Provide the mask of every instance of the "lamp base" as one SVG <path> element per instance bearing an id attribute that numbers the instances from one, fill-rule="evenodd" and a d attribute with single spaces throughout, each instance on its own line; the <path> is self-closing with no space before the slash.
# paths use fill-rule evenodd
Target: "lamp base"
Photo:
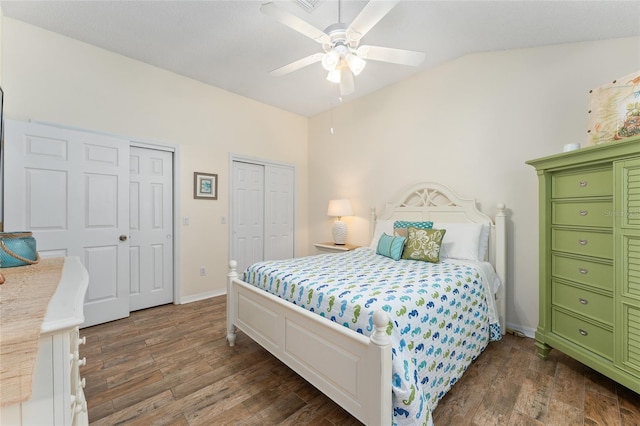
<path id="1" fill-rule="evenodd" d="M 347 234 L 347 228 L 346 223 L 339 220 L 336 220 L 333 225 L 332 230 L 333 240 L 336 245 L 342 245 L 346 244 Z"/>

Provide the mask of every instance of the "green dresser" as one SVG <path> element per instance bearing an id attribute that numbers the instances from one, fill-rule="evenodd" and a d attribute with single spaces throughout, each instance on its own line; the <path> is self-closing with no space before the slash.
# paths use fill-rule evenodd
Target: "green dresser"
<path id="1" fill-rule="evenodd" d="M 537 171 L 539 178 L 540 243 L 539 260 L 539 323 L 536 333 L 536 344 L 540 357 L 546 358 L 552 348 L 558 349 L 640 394 L 640 138 L 631 138 L 626 140 L 611 142 L 574 151 L 528 161 Z"/>

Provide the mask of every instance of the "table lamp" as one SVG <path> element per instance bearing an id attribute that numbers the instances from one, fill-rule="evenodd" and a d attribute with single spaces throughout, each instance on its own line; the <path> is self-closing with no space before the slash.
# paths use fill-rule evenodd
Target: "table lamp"
<path id="1" fill-rule="evenodd" d="M 330 200 L 327 211 L 327 215 L 337 218 L 333 225 L 332 231 L 334 243 L 337 245 L 343 245 L 346 243 L 347 235 L 347 227 L 345 222 L 341 221 L 341 217 L 353 215 L 350 201 L 347 199 L 337 199 L 335 200 Z"/>

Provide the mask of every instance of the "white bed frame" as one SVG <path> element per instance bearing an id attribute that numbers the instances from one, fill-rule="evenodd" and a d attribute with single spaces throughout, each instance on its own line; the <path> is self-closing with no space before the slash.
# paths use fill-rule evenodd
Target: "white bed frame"
<path id="1" fill-rule="evenodd" d="M 228 275 L 227 300 L 227 341 L 234 347 L 237 327 L 366 425 L 386 425 L 392 423 L 392 381 L 391 344 L 385 330 L 389 320 L 387 313 L 378 310 L 374 315 L 375 332 L 369 338 L 291 303 L 285 301 L 240 280 L 236 269 L 237 263 L 232 259 Z M 489 260 L 493 265 L 502 283 L 496 295 L 501 327 L 504 333 L 506 305 L 506 225 L 505 204 L 498 204 L 494 221 L 477 209 L 475 200 L 462 198 L 449 188 L 437 183 L 422 183 L 405 190 L 395 202 L 387 203 L 380 219 L 466 223 L 491 223 Z M 376 220 L 375 208 L 371 208 L 370 228 L 372 236 Z"/>

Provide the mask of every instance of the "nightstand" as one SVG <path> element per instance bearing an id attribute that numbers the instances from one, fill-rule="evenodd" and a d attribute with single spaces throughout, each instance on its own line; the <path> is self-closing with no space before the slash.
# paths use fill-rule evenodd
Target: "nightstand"
<path id="1" fill-rule="evenodd" d="M 348 244 L 340 245 L 335 244 L 332 242 L 325 242 L 319 243 L 312 244 L 316 247 L 318 251 L 326 253 L 338 253 L 350 251 L 360 247 L 360 246 Z"/>

